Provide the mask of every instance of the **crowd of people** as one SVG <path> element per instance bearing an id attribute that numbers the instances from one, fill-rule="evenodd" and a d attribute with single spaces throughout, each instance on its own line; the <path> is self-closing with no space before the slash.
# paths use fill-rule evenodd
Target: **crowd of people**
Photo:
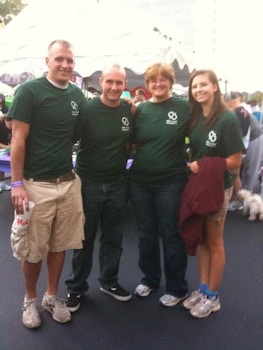
<path id="1" fill-rule="evenodd" d="M 225 94 L 224 98 L 228 106 L 235 112 L 238 117 L 241 129 L 244 146 L 245 148 L 243 152 L 241 167 L 232 170 L 233 182 L 233 194 L 229 206 L 229 210 L 242 210 L 243 206 L 238 199 L 238 191 L 242 189 L 242 188 L 250 191 L 254 193 L 260 194 L 261 190 L 261 180 L 259 172 L 263 165 L 263 129 L 260 122 L 261 118 L 256 116 L 250 108 L 248 104 L 245 104 L 242 100 L 242 95 L 238 92 L 232 91 Z"/>
<path id="2" fill-rule="evenodd" d="M 12 123 L 11 162 L 11 197 L 17 216 L 29 210 L 29 201 L 33 201 L 35 205 L 27 230 L 11 244 L 18 251 L 22 241 L 28 248 L 28 254 L 21 260 L 25 286 L 22 321 L 26 328 L 38 328 L 41 324 L 41 317 L 39 312 L 37 286 L 43 259 L 47 268 L 47 285 L 42 297 L 41 307 L 50 313 L 55 321 L 65 323 L 70 321 L 73 313 L 80 308 L 82 300 L 89 288 L 88 279 L 92 268 L 94 244 L 99 226 L 101 233 L 99 241 L 99 277 L 100 291 L 119 301 L 126 302 L 132 299 L 132 293 L 143 299 L 160 286 L 162 274 L 162 255 L 165 280 L 165 292 L 158 302 L 165 307 L 172 307 L 181 302 L 194 318 L 204 318 L 220 309 L 219 289 L 224 270 L 225 260 L 223 232 L 228 207 L 233 191 L 232 172 L 245 166 L 253 140 L 245 147 L 238 118 L 233 108 L 229 108 L 222 97 L 216 74 L 210 70 L 197 70 L 191 75 L 189 83 L 189 100 L 173 96 L 172 87 L 175 81 L 174 70 L 170 65 L 162 62 L 153 64 L 145 70 L 145 87 L 151 94 L 151 98 L 146 100 L 144 89 L 137 90 L 134 100 L 121 98 L 127 84 L 125 69 L 116 63 L 104 68 L 100 78 L 101 95 L 87 100 L 81 90 L 69 81 L 75 65 L 74 49 L 68 41 L 56 40 L 49 45 L 46 60 L 48 75 L 24 83 L 17 90 L 8 115 Z M 118 278 L 126 213 L 126 206 L 129 198 L 133 209 L 138 237 L 139 265 L 142 275 L 133 293 L 122 287 Z M 199 285 L 190 295 L 186 276 L 188 255 L 198 255 Z M 66 250 L 72 250 L 72 266 L 65 281 L 67 300 L 63 303 L 57 295 Z M 72 164 L 72 146 L 79 141 L 75 167 Z M 134 160 L 127 171 L 127 159 L 132 155 Z M 249 134 L 253 135 L 251 121 Z"/>

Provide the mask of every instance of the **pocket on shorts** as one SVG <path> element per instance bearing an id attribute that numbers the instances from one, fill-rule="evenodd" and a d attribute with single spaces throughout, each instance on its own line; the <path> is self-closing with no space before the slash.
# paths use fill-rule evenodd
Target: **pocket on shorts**
<path id="1" fill-rule="evenodd" d="M 29 252 L 29 241 L 26 228 L 18 228 L 14 225 L 12 225 L 11 230 L 11 237 L 10 235 L 11 247 L 13 252 L 13 256 L 17 258 L 19 260 L 26 260 L 28 256 Z"/>

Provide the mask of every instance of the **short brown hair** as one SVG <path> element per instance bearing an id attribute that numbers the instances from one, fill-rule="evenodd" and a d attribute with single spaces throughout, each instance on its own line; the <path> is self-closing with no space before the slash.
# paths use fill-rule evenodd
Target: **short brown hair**
<path id="1" fill-rule="evenodd" d="M 169 64 L 162 62 L 158 62 L 160 63 L 156 63 L 148 67 L 145 74 L 145 84 L 148 85 L 149 81 L 154 79 L 160 74 L 162 75 L 169 80 L 170 80 L 172 86 L 174 84 L 175 80 L 175 75 L 173 67 Z"/>

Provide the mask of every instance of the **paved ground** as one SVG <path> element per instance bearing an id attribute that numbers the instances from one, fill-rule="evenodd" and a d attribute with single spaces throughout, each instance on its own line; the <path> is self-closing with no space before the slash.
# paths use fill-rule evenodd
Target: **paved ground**
<path id="1" fill-rule="evenodd" d="M 9 192 L 0 193 L 0 274 L 1 278 L 0 289 L 1 300 L 0 307 L 0 350 L 47 350 L 66 350 L 70 349 L 79 350 L 215 350 L 259 350 L 263 349 L 263 223 L 259 222 L 249 222 L 238 212 L 232 212 L 228 214 L 225 232 L 225 240 L 227 259 L 226 268 L 220 294 L 222 309 L 204 320 L 193 319 L 180 305 L 173 308 L 164 308 L 157 303 L 164 290 L 164 284 L 147 298 L 143 299 L 135 297 L 130 302 L 119 302 L 99 291 L 97 248 L 96 244 L 93 270 L 89 280 L 90 288 L 80 310 L 74 314 L 71 323 L 63 325 L 55 322 L 48 313 L 42 311 L 42 326 L 36 330 L 28 330 L 21 323 L 21 305 L 24 291 L 19 261 L 12 257 L 9 238 L 13 212 Z M 123 246 L 124 250 L 121 262 L 120 283 L 132 292 L 139 281 L 140 273 L 137 264 L 137 240 L 135 232 L 132 213 L 129 206 Z M 196 258 L 192 256 L 189 261 L 187 277 L 191 291 L 198 283 Z M 70 252 L 68 252 L 59 291 L 59 297 L 66 298 L 66 290 L 63 281 L 70 268 Z M 40 300 L 45 289 L 45 267 L 44 264 L 38 289 Z"/>

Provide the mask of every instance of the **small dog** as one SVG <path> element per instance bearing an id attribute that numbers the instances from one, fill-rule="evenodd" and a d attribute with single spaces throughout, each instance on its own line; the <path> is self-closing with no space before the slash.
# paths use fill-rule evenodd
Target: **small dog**
<path id="1" fill-rule="evenodd" d="M 243 205 L 243 215 L 249 218 L 248 219 L 248 220 L 253 221 L 257 219 L 257 218 L 261 221 L 263 221 L 263 201 L 260 195 L 253 193 L 249 190 L 241 189 L 238 193 L 238 199 Z"/>

